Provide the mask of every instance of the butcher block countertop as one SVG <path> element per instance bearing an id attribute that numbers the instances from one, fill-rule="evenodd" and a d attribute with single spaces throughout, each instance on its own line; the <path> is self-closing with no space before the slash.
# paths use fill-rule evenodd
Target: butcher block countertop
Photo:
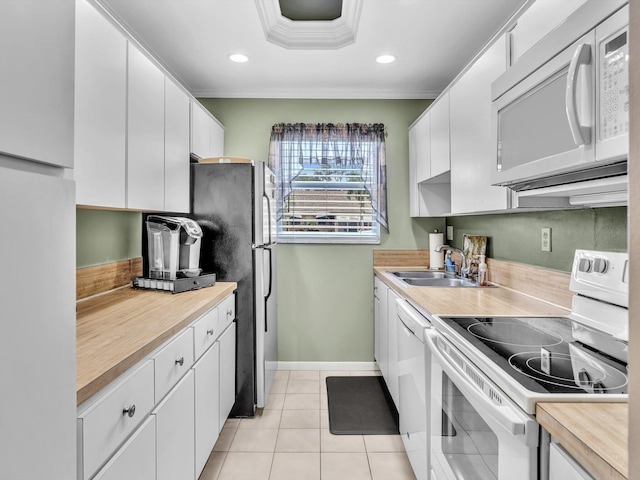
<path id="1" fill-rule="evenodd" d="M 424 310 L 432 314 L 442 316 L 465 315 L 490 316 L 494 315 L 565 316 L 571 312 L 567 309 L 542 301 L 514 290 L 502 287 L 424 287 L 407 285 L 390 272 L 401 270 L 405 271 L 412 270 L 427 270 L 423 268 L 393 267 L 374 267 L 374 271 L 383 282 L 409 300 L 416 308 Z"/>
<path id="2" fill-rule="evenodd" d="M 76 366 L 77 404 L 79 405 L 149 354 L 178 332 L 236 290 L 238 284 L 231 282 L 218 282 L 214 286 L 192 291 L 173 294 L 167 292 L 147 290 L 139 290 L 128 287 L 121 288 L 77 302 L 76 337 Z"/>
<path id="3" fill-rule="evenodd" d="M 622 480 L 628 478 L 628 405 L 623 403 L 537 403 L 536 416 L 538 423 L 548 431 L 591 475 L 600 480 Z"/>

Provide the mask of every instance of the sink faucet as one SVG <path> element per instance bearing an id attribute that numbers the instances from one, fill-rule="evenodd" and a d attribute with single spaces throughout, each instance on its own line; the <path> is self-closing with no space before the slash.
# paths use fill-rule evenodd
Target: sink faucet
<path id="1" fill-rule="evenodd" d="M 440 245 L 435 248 L 435 252 L 441 252 L 444 250 L 451 252 L 456 252 L 460 254 L 461 258 L 460 277 L 467 278 L 469 274 L 469 269 L 466 264 L 466 258 L 462 250 L 448 245 Z"/>

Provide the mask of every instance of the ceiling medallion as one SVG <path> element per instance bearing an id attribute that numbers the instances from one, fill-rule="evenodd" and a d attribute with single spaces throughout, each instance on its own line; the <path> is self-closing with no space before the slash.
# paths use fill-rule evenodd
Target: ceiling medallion
<path id="1" fill-rule="evenodd" d="M 267 41 L 288 49 L 312 49 L 321 50 L 339 49 L 355 42 L 356 36 L 363 0 L 343 0 L 342 9 L 342 15 L 334 20 L 328 21 L 293 21 L 281 15 L 279 0 L 255 0 L 256 7 L 264 30 Z"/>

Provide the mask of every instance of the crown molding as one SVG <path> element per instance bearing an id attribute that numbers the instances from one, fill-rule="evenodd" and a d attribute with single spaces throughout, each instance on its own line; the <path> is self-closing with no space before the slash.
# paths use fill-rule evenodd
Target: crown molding
<path id="1" fill-rule="evenodd" d="M 342 16 L 332 21 L 293 21 L 285 17 L 281 13 L 278 0 L 254 0 L 267 41 L 287 49 L 305 49 L 328 50 L 342 48 L 355 42 L 362 6 L 364 0 L 343 0 Z"/>
<path id="2" fill-rule="evenodd" d="M 381 91 L 343 90 L 328 89 L 323 91 L 315 90 L 313 94 L 306 92 L 297 92 L 289 89 L 280 91 L 273 90 L 265 91 L 246 91 L 242 92 L 232 91 L 201 89 L 190 90 L 191 94 L 197 98 L 222 98 L 245 99 L 310 99 L 373 100 L 416 100 L 428 99 L 432 100 L 438 97 L 442 92 L 439 90 L 415 91 L 400 92 L 394 91 Z"/>

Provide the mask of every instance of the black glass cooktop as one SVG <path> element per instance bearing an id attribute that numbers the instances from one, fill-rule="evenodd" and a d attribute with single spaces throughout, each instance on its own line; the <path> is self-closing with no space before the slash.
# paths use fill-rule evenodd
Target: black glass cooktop
<path id="1" fill-rule="evenodd" d="M 528 390 L 539 393 L 628 393 L 628 381 L 626 364 L 600 352 L 585 342 L 585 338 L 597 344 L 598 335 L 607 335 L 563 317 L 442 317 L 443 322 Z M 620 349 L 627 347 L 621 342 Z"/>

